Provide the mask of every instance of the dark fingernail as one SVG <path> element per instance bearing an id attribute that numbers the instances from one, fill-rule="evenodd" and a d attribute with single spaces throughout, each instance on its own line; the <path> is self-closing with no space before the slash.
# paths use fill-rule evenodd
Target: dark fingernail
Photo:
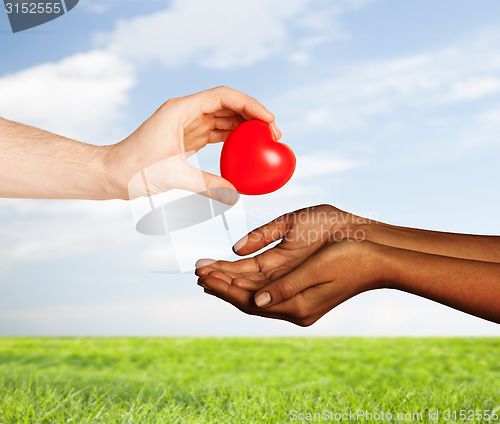
<path id="1" fill-rule="evenodd" d="M 201 268 L 212 264 L 217 261 L 216 260 L 207 258 L 203 259 L 200 259 L 196 261 L 195 268 Z"/>
<path id="2" fill-rule="evenodd" d="M 234 244 L 233 249 L 234 252 L 236 252 L 242 248 L 247 242 L 249 237 L 247 236 L 244 237 Z"/>
<path id="3" fill-rule="evenodd" d="M 267 292 L 261 292 L 263 293 L 259 293 L 255 298 L 255 303 L 258 307 L 262 307 L 268 305 L 271 301 L 271 297 L 269 293 Z"/>

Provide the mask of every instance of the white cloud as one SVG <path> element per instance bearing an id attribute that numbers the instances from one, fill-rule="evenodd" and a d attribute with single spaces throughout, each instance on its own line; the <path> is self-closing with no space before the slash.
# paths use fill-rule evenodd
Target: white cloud
<path id="1" fill-rule="evenodd" d="M 306 155 L 301 155 L 297 157 L 297 165 L 295 173 L 293 177 L 295 181 L 311 177 L 316 177 L 322 175 L 335 174 L 345 172 L 357 168 L 360 164 L 356 161 L 339 157 L 335 152 L 327 151 L 322 152 L 312 152 Z"/>
<path id="2" fill-rule="evenodd" d="M 450 154 L 456 154 L 464 148 L 469 130 L 474 133 L 477 140 L 489 134 L 478 123 L 472 130 L 469 125 L 474 123 L 474 115 L 480 113 L 482 122 L 495 114 L 494 110 L 487 114 L 487 103 L 480 105 L 471 102 L 491 99 L 500 92 L 500 32 L 489 31 L 449 48 L 399 58 L 347 66 L 333 70 L 330 78 L 310 83 L 284 94 L 276 103 L 281 122 L 285 124 L 288 133 L 298 137 L 317 131 L 334 135 L 340 141 L 349 141 L 349 148 L 366 149 L 363 145 L 374 144 L 381 139 L 387 147 L 393 140 L 400 144 L 402 139 L 406 140 L 408 150 L 419 148 L 439 154 L 438 149 L 446 150 Z M 436 116 L 446 117 L 438 126 Z M 409 143 L 417 137 L 419 143 Z M 467 111 L 464 120 L 464 106 Z"/>
<path id="3" fill-rule="evenodd" d="M 500 123 L 500 105 L 499 107 L 491 109 L 478 115 L 477 118 L 480 123 L 484 125 L 496 124 Z"/>
<path id="4" fill-rule="evenodd" d="M 383 290 L 363 294 L 341 305 L 328 314 L 310 328 L 310 335 L 326 335 L 330 334 L 350 336 L 362 336 L 500 336 L 500 326 L 492 322 L 489 322 L 428 300 L 404 293 Z"/>
<path id="5" fill-rule="evenodd" d="M 471 100 L 483 97 L 492 94 L 500 92 L 500 76 L 487 75 L 482 77 L 474 77 L 460 81 L 453 82 L 450 87 L 450 93 L 444 98 L 448 101 L 452 102 L 466 100 Z"/>
<path id="6" fill-rule="evenodd" d="M 464 133 L 463 138 L 465 146 L 470 149 L 500 147 L 500 106 L 498 105 L 481 112 L 471 119 L 471 127 Z"/>
<path id="7" fill-rule="evenodd" d="M 125 62 L 109 52 L 95 50 L 87 53 L 77 54 L 64 59 L 58 62 L 39 65 L 10 75 L 6 75 L 0 78 L 0 116 L 84 141 L 101 141 L 114 134 L 113 126 L 121 116 L 121 109 L 127 104 L 129 91 L 135 81 L 132 68 Z"/>
<path id="8" fill-rule="evenodd" d="M 102 15 L 103 14 L 109 10 L 109 6 L 105 4 L 100 3 L 96 3 L 85 1 L 87 2 L 82 2 L 89 11 L 98 15 Z"/>
<path id="9" fill-rule="evenodd" d="M 306 65 L 310 60 L 310 58 L 308 54 L 304 52 L 298 51 L 297 52 L 291 53 L 289 57 L 290 61 L 299 65 Z"/>
<path id="10" fill-rule="evenodd" d="M 500 336 L 500 326 L 414 296 L 393 292 L 365 294 L 349 301 L 332 310 L 311 327 L 302 328 L 286 322 L 245 315 L 232 306 L 218 299 L 204 295 L 200 289 L 197 296 L 187 297 L 160 297 L 119 302 L 67 305 L 11 310 L 4 304 L 0 309 L 0 335 L 26 335 L 41 334 L 49 336 L 77 335 L 114 336 L 149 335 L 218 336 L 223 335 L 246 336 L 435 336 Z"/>
<path id="11" fill-rule="evenodd" d="M 220 216 L 192 227 L 171 232 L 169 236 L 145 236 L 136 232 L 135 227 L 138 220 L 152 209 L 137 209 L 137 203 L 149 203 L 145 197 L 132 202 L 118 200 L 102 202 L 75 200 L 46 200 L 0 199 L 0 217 L 10 225 L 0 226 L 0 255 L 6 268 L 23 264 L 31 264 L 46 261 L 57 261 L 89 254 L 109 251 L 114 249 L 127 250 L 135 259 L 135 264 L 141 268 L 153 271 L 177 271 L 184 272 L 193 270 L 196 260 L 203 257 L 227 258 L 232 252 L 231 247 L 235 241 L 247 234 L 248 230 L 244 202 L 241 200 L 224 214 L 229 226 L 229 234 L 227 234 Z M 154 199 L 156 206 L 165 205 L 167 199 L 175 198 L 175 193 L 170 191 Z"/>
<path id="12" fill-rule="evenodd" d="M 0 227 L 0 254 L 8 266 L 14 266 L 20 263 L 25 264 L 43 261 L 54 261 L 70 257 L 99 252 L 132 244 L 137 242 L 129 207 L 126 203 L 121 201 L 99 202 L 66 200 L 62 201 L 51 201 L 7 200 L 0 200 L 0 211 L 3 219 L 8 221 L 10 225 Z"/>
<path id="13" fill-rule="evenodd" d="M 176 67 L 194 63 L 200 67 L 219 68 L 245 67 L 275 55 L 282 55 L 299 64 L 307 63 L 309 47 L 336 37 L 340 32 L 339 16 L 347 9 L 359 7 L 360 1 L 344 0 L 332 4 L 318 0 L 294 0 L 286 2 L 279 0 L 258 0 L 251 2 L 235 2 L 231 0 L 220 0 L 215 3 L 202 0 L 175 0 L 166 9 L 152 14 L 119 21 L 114 31 L 99 35 L 101 48 L 67 57 L 59 62 L 41 64 L 10 75 L 0 76 L 0 116 L 32 125 L 69 137 L 100 144 L 123 137 L 119 125 L 123 109 L 128 102 L 128 93 L 136 81 L 137 67 L 142 63 L 158 62 L 167 67 Z M 119 1 L 104 6 L 92 1 L 82 6 L 96 13 L 103 13 Z M 296 29 L 300 30 L 300 36 L 293 35 Z"/>
<path id="14" fill-rule="evenodd" d="M 101 34 L 98 38 L 100 44 L 121 57 L 144 63 L 158 62 L 167 67 L 177 67 L 192 63 L 203 67 L 219 69 L 245 67 L 274 55 L 280 55 L 296 47 L 302 47 L 302 51 L 293 51 L 291 59 L 303 61 L 308 47 L 338 37 L 341 32 L 338 16 L 346 9 L 359 6 L 357 2 L 348 0 L 331 3 L 314 0 L 256 0 L 249 2 L 239 2 L 231 0 L 220 0 L 213 2 L 201 0 L 174 0 L 167 9 L 153 14 L 120 21 L 113 33 Z M 300 37 L 292 36 L 295 28 L 307 33 Z"/>
<path id="15" fill-rule="evenodd" d="M 128 8 L 132 4 L 137 4 L 135 0 L 106 0 L 106 2 L 102 2 L 101 0 L 86 0 L 79 3 L 79 9 L 84 9 L 94 14 L 101 15 L 112 10 L 118 8 L 124 8 L 124 6 Z M 156 2 L 160 2 L 162 0 L 156 0 Z"/>

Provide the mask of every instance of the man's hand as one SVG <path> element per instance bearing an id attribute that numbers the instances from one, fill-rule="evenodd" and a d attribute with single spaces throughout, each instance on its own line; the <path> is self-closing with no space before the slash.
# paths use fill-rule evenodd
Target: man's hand
<path id="1" fill-rule="evenodd" d="M 171 99 L 162 106 L 130 136 L 115 145 L 96 146 L 65 138 L 52 133 L 0 118 L 0 197 L 48 199 L 85 199 L 92 200 L 129 199 L 163 192 L 175 188 L 188 190 L 209 196 L 227 204 L 233 204 L 237 201 L 238 195 L 232 184 L 218 176 L 201 171 L 189 165 L 186 159 L 209 143 L 223 142 L 231 130 L 244 120 L 259 119 L 269 123 L 277 140 L 282 135 L 275 123 L 273 114 L 256 100 L 238 91 L 225 87 L 219 87 L 186 97 Z"/>
<path id="2" fill-rule="evenodd" d="M 253 231 L 235 245 L 235 252 L 240 255 L 247 255 L 255 252 L 275 241 L 282 239 L 277 246 L 254 257 L 234 262 L 202 260 L 197 263 L 196 273 L 199 277 L 199 283 L 206 291 L 234 305 L 246 313 L 287 320 L 300 325 L 310 325 L 331 309 L 360 292 L 373 288 L 383 279 L 378 270 L 380 262 L 377 255 L 380 246 L 374 243 L 346 239 L 364 238 L 359 226 L 364 225 L 365 220 L 328 205 L 321 205 L 287 214 Z"/>
<path id="3" fill-rule="evenodd" d="M 184 189 L 207 195 L 227 204 L 234 204 L 237 200 L 237 192 L 232 184 L 220 177 L 194 168 L 186 162 L 187 158 L 210 143 L 223 142 L 233 128 L 246 120 L 259 119 L 269 123 L 277 139 L 282 136 L 274 121 L 274 116 L 256 100 L 238 91 L 225 87 L 218 87 L 197 94 L 169 100 L 129 137 L 111 148 L 107 160 L 108 174 L 116 197 L 129 199 L 147 195 L 160 193 L 175 188 Z"/>

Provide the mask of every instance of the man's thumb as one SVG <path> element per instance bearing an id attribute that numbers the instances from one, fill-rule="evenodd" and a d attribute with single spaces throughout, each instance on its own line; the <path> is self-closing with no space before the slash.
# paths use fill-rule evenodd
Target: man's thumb
<path id="1" fill-rule="evenodd" d="M 186 163 L 176 179 L 177 179 L 177 188 L 191 191 L 200 194 L 229 205 L 235 204 L 238 200 L 239 195 L 233 185 L 223 178 L 196 168 Z"/>

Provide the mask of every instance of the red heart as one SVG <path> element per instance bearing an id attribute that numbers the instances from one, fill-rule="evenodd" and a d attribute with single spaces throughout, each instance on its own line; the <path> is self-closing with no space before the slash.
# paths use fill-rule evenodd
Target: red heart
<path id="1" fill-rule="evenodd" d="M 273 133 L 269 125 L 265 122 L 258 120 L 251 120 L 240 124 L 229 134 L 223 145 L 220 164 L 221 168 L 221 176 L 233 184 L 240 194 L 253 195 L 258 195 L 270 193 L 277 190 L 286 184 L 293 175 L 296 164 L 296 159 L 292 150 L 286 145 L 275 141 Z"/>

